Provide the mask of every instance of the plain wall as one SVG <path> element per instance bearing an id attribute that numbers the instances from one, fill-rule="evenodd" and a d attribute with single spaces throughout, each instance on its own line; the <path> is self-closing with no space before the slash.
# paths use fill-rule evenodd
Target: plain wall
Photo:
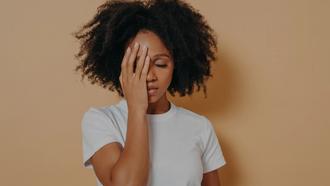
<path id="1" fill-rule="evenodd" d="M 186 98 L 169 97 L 178 105 L 207 116 L 212 122 L 215 128 L 226 159 L 227 163 L 219 172 L 223 186 L 323 186 L 330 185 L 328 167 L 330 167 L 330 121 L 329 117 L 330 103 L 330 60 L 329 33 L 330 1 L 294 0 L 271 0 L 231 1 L 191 0 L 190 3 L 203 14 L 218 35 L 219 48 L 218 59 L 212 66 L 213 77 L 208 82 L 208 97 L 204 100 L 202 92 Z M 78 42 L 70 35 L 96 13 L 96 9 L 103 1 L 78 0 L 64 1 L 13 1 L 5 0 L 0 2 L 0 58 L 1 62 L 0 75 L 1 91 L 0 124 L 0 185 L 9 186 L 23 185 L 30 186 L 54 186 L 95 185 L 95 177 L 93 171 L 82 167 L 81 118 L 88 107 L 112 104 L 118 101 L 117 95 L 96 85 L 92 85 L 86 80 L 80 83 L 80 74 L 75 73 L 73 69 L 79 62 L 73 58 L 78 49 Z"/>

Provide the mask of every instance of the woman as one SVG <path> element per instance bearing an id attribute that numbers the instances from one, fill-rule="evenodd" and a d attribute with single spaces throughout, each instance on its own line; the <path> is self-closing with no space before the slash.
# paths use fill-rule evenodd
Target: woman
<path id="1" fill-rule="evenodd" d="M 202 86 L 206 95 L 204 80 L 210 76 L 210 62 L 215 60 L 216 40 L 213 31 L 208 25 L 202 16 L 188 4 L 177 0 L 125 1 L 107 1 L 100 6 L 94 18 L 75 34 L 76 38 L 82 41 L 80 50 L 76 57 L 81 61 L 76 70 L 82 70 L 82 79 L 86 74 L 93 84 L 97 83 L 104 87 L 117 91 L 122 99 L 116 104 L 100 107 L 91 107 L 84 114 L 82 121 L 83 145 L 83 160 L 84 166 L 93 169 L 97 178 L 97 185 L 110 186 L 123 186 L 127 185 L 140 186 L 183 186 L 194 185 L 213 186 L 220 185 L 217 170 L 226 163 L 211 122 L 205 117 L 182 107 L 178 107 L 167 98 L 167 90 L 173 97 L 176 91 L 182 96 L 192 94 L 194 86 Z"/>

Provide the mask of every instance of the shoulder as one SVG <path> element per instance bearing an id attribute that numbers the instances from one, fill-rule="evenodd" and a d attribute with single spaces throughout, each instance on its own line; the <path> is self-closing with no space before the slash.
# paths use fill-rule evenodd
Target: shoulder
<path id="1" fill-rule="evenodd" d="M 90 106 L 83 114 L 82 121 L 82 125 L 89 125 L 94 124 L 92 125 L 100 124 L 104 124 L 115 123 L 119 116 L 119 109 L 114 105 L 107 105 L 103 106 Z"/>
<path id="2" fill-rule="evenodd" d="M 101 106 L 90 106 L 84 113 L 84 115 L 96 115 L 105 117 L 109 117 L 110 118 L 119 115 L 125 111 L 122 101 L 120 101 L 120 102 L 109 104 Z"/>
<path id="3" fill-rule="evenodd" d="M 113 110 L 112 106 L 91 106 L 84 112 L 83 117 L 83 119 L 90 117 L 105 117 L 107 116 L 109 111 L 111 112 L 112 108 Z"/>
<path id="4" fill-rule="evenodd" d="M 186 122 L 189 126 L 190 127 L 194 126 L 195 128 L 196 126 L 200 133 L 201 131 L 202 138 L 207 138 L 215 134 L 215 129 L 212 123 L 209 118 L 205 115 L 194 112 L 193 111 L 183 107 L 177 107 L 177 113 L 179 113 L 178 116 L 180 118 L 184 118 L 185 124 Z"/>
<path id="5" fill-rule="evenodd" d="M 210 122 L 209 120 L 206 116 L 195 112 L 189 109 L 182 107 L 178 107 L 177 105 L 177 116 L 179 117 L 186 118 L 184 119 L 194 122 L 192 123 L 197 123 L 204 126 L 202 127 L 204 128 L 208 126 L 206 125 Z"/>

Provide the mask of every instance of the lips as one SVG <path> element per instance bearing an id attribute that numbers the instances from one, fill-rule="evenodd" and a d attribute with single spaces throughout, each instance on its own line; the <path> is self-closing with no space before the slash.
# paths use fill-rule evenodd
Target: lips
<path id="1" fill-rule="evenodd" d="M 155 89 L 159 89 L 157 87 L 153 86 L 148 86 L 147 89 L 150 90 Z"/>
<path id="2" fill-rule="evenodd" d="M 148 87 L 148 94 L 149 96 L 153 96 L 156 95 L 157 91 L 158 88 L 154 87 Z"/>

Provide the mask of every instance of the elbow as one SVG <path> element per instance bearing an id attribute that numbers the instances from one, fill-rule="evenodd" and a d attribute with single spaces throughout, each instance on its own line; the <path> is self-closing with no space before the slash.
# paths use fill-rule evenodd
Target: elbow
<path id="1" fill-rule="evenodd" d="M 148 175 L 141 176 L 143 175 L 139 174 L 131 174 L 126 171 L 114 171 L 111 177 L 112 179 L 109 185 L 103 185 L 106 186 L 146 186 L 148 179 Z"/>
<path id="2" fill-rule="evenodd" d="M 136 179 L 132 178 L 128 179 L 127 177 L 125 178 L 121 178 L 121 179 L 117 177 L 116 179 L 112 180 L 110 184 L 108 185 L 103 185 L 106 186 L 146 186 L 147 184 L 147 180 L 145 179 Z"/>

